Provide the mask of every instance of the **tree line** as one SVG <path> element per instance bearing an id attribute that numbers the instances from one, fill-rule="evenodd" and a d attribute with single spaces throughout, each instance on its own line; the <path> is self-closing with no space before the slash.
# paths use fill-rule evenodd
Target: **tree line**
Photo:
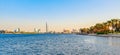
<path id="1" fill-rule="evenodd" d="M 120 19 L 112 19 L 105 22 L 101 23 L 99 23 L 95 24 L 95 25 L 88 28 L 81 28 L 80 31 L 82 34 L 87 34 L 91 33 L 102 34 L 115 33 L 120 33 Z"/>

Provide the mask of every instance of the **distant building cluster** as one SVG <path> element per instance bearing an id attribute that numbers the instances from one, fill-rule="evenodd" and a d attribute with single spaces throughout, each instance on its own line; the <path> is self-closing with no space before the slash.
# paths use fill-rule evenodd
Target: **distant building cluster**
<path id="1" fill-rule="evenodd" d="M 7 33 L 11 34 L 9 33 L 14 34 L 19 34 L 22 33 L 20 34 L 24 33 L 43 33 L 43 32 L 41 32 L 41 30 L 36 28 L 35 27 L 33 32 L 28 32 L 22 31 L 20 30 L 22 29 L 18 28 L 12 31 L 4 30 L 0 30 L 0 34 L 1 33 L 5 34 L 3 33 Z M 61 32 L 49 31 L 48 32 L 48 28 L 45 29 L 47 29 L 46 32 L 44 32 L 45 33 L 53 33 L 53 34 L 57 33 L 61 34 L 59 33 L 64 34 L 69 34 L 74 33 L 72 34 L 78 33 L 78 31 L 74 29 L 71 31 L 67 29 L 65 29 Z"/>
<path id="2" fill-rule="evenodd" d="M 11 33 L 15 34 L 24 33 L 31 33 L 29 34 L 34 33 L 42 33 L 44 32 L 40 32 L 41 30 L 37 28 L 32 29 L 35 30 L 33 32 L 29 32 L 21 31 L 21 29 L 19 28 L 16 29 L 12 31 L 2 30 L 0 30 L 0 33 Z M 44 33 L 61 33 L 68 34 L 73 33 L 77 33 L 79 32 L 75 29 L 74 29 L 71 31 L 67 29 L 64 29 L 63 32 L 61 32 L 49 31 L 47 21 L 45 25 L 46 25 L 45 27 L 46 31 Z"/>
<path id="3" fill-rule="evenodd" d="M 10 34 L 23 34 L 21 33 L 25 34 L 29 33 L 27 34 L 31 33 L 30 34 L 34 33 L 32 34 L 36 33 L 40 33 L 40 29 L 36 29 L 35 27 L 33 32 L 28 32 L 22 31 L 20 30 L 22 29 L 18 28 L 12 31 L 4 30 L 0 30 L 0 33 L 5 34 L 3 33 Z"/>

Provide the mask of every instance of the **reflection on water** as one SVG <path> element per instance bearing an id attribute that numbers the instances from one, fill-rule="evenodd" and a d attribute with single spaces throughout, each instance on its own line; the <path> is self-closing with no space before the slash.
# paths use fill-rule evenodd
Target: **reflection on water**
<path id="1" fill-rule="evenodd" d="M 92 44 L 96 43 L 96 38 L 93 38 L 89 39 L 84 39 L 84 42 L 89 43 L 94 43 Z"/>
<path id="2" fill-rule="evenodd" d="M 108 44 L 111 46 L 120 46 L 120 38 L 110 37 L 108 37 Z"/>
<path id="3" fill-rule="evenodd" d="M 29 34 L 25 35 L 21 34 L 22 35 L 7 34 L 9 35 L 4 34 L 0 34 L 0 55 L 120 55 L 120 38 L 106 37 L 101 37 L 89 36 L 77 35 L 73 35 L 57 34 L 45 34 L 27 35 Z"/>
<path id="4" fill-rule="evenodd" d="M 115 45 L 112 43 L 112 37 L 108 37 L 108 44 L 111 46 Z"/>

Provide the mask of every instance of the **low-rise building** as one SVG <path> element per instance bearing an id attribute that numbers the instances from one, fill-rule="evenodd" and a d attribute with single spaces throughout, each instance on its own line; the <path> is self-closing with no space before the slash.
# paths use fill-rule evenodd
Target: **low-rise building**
<path id="1" fill-rule="evenodd" d="M 70 30 L 65 29 L 64 31 L 63 29 L 63 33 L 67 34 L 70 33 Z"/>

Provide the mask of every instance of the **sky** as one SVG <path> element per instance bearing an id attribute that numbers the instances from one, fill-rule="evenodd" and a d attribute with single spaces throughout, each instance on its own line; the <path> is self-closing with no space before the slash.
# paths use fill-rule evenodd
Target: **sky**
<path id="1" fill-rule="evenodd" d="M 105 22 L 106 21 L 115 18 L 120 18 L 120 0 L 0 0 L 0 30 L 5 29 L 5 30 L 9 30 L 13 31 L 14 29 L 19 28 L 23 31 L 32 31 L 35 29 L 33 28 L 41 29 L 42 32 L 46 31 L 45 30 L 45 25 L 46 21 L 48 23 L 49 31 L 53 31 L 60 32 L 64 30 L 62 29 L 69 29 L 67 30 L 77 29 L 77 30 L 84 27 L 89 27 L 95 25 L 97 23 Z"/>

